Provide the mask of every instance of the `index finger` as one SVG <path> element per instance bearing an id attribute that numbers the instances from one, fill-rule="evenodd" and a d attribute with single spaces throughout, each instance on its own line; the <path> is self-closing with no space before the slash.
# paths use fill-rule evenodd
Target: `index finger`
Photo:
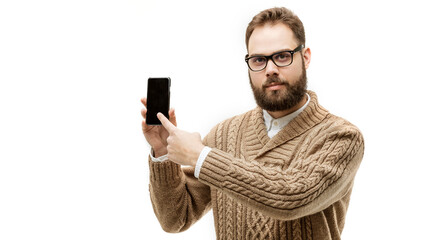
<path id="1" fill-rule="evenodd" d="M 176 129 L 176 128 L 163 114 L 159 112 L 157 115 L 158 118 L 162 124 L 169 133 L 172 133 L 170 132 Z"/>

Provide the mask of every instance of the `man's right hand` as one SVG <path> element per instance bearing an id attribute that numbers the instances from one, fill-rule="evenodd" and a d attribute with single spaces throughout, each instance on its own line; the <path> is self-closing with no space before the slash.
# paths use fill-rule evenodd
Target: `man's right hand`
<path id="1" fill-rule="evenodd" d="M 143 116 L 142 127 L 143 133 L 147 141 L 153 149 L 154 153 L 154 157 L 159 157 L 167 154 L 167 139 L 169 135 L 168 131 L 161 125 L 146 125 L 147 102 L 147 98 L 142 98 L 141 101 L 144 106 L 141 112 L 142 118 Z M 169 120 L 173 125 L 177 126 L 175 113 L 174 109 L 169 109 Z"/>

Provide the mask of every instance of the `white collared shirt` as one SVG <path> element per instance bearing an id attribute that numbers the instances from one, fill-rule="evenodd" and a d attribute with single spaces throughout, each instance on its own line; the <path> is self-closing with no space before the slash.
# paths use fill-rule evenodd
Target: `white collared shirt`
<path id="1" fill-rule="evenodd" d="M 271 116 L 266 110 L 263 110 L 263 116 L 267 131 L 269 137 L 272 138 L 282 129 L 293 119 L 305 109 L 308 105 L 311 99 L 309 95 L 310 94 L 306 94 L 308 98 L 306 103 L 300 108 L 296 111 L 283 117 L 276 119 Z M 202 165 L 211 149 L 210 147 L 205 146 L 200 154 L 195 167 L 194 177 L 198 178 L 201 170 Z M 152 151 L 150 155 L 153 162 L 162 162 L 167 160 L 167 155 L 161 156 L 157 158 L 153 157 Z"/>
<path id="2" fill-rule="evenodd" d="M 271 139 L 273 137 L 301 112 L 305 109 L 310 101 L 311 97 L 307 94 L 306 94 L 308 98 L 307 102 L 300 108 L 296 111 L 292 113 L 277 119 L 273 118 L 266 110 L 263 110 L 263 115 L 268 135 Z"/>

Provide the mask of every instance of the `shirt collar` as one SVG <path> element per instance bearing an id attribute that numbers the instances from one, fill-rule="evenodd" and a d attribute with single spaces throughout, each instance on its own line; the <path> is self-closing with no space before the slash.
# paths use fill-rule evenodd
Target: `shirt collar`
<path id="1" fill-rule="evenodd" d="M 282 129 L 283 128 L 293 119 L 307 107 L 309 103 L 311 98 L 310 98 L 309 94 L 306 93 L 306 94 L 308 98 L 307 102 L 300 108 L 296 111 L 292 113 L 277 119 L 273 118 L 267 111 L 263 109 L 263 114 L 264 120 L 267 130 L 267 132 L 272 131 L 277 131 Z"/>

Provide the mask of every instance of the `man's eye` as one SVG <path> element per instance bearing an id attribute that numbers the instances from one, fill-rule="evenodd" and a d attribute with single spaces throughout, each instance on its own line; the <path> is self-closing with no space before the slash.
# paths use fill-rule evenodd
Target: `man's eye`
<path id="1" fill-rule="evenodd" d="M 252 63 L 257 64 L 261 64 L 265 63 L 265 58 L 263 57 L 254 57 L 251 59 Z"/>
<path id="2" fill-rule="evenodd" d="M 279 53 L 275 55 L 274 56 L 274 60 L 277 61 L 284 62 L 282 61 L 287 61 L 291 58 L 291 54 L 288 52 L 281 52 L 283 53 Z"/>

